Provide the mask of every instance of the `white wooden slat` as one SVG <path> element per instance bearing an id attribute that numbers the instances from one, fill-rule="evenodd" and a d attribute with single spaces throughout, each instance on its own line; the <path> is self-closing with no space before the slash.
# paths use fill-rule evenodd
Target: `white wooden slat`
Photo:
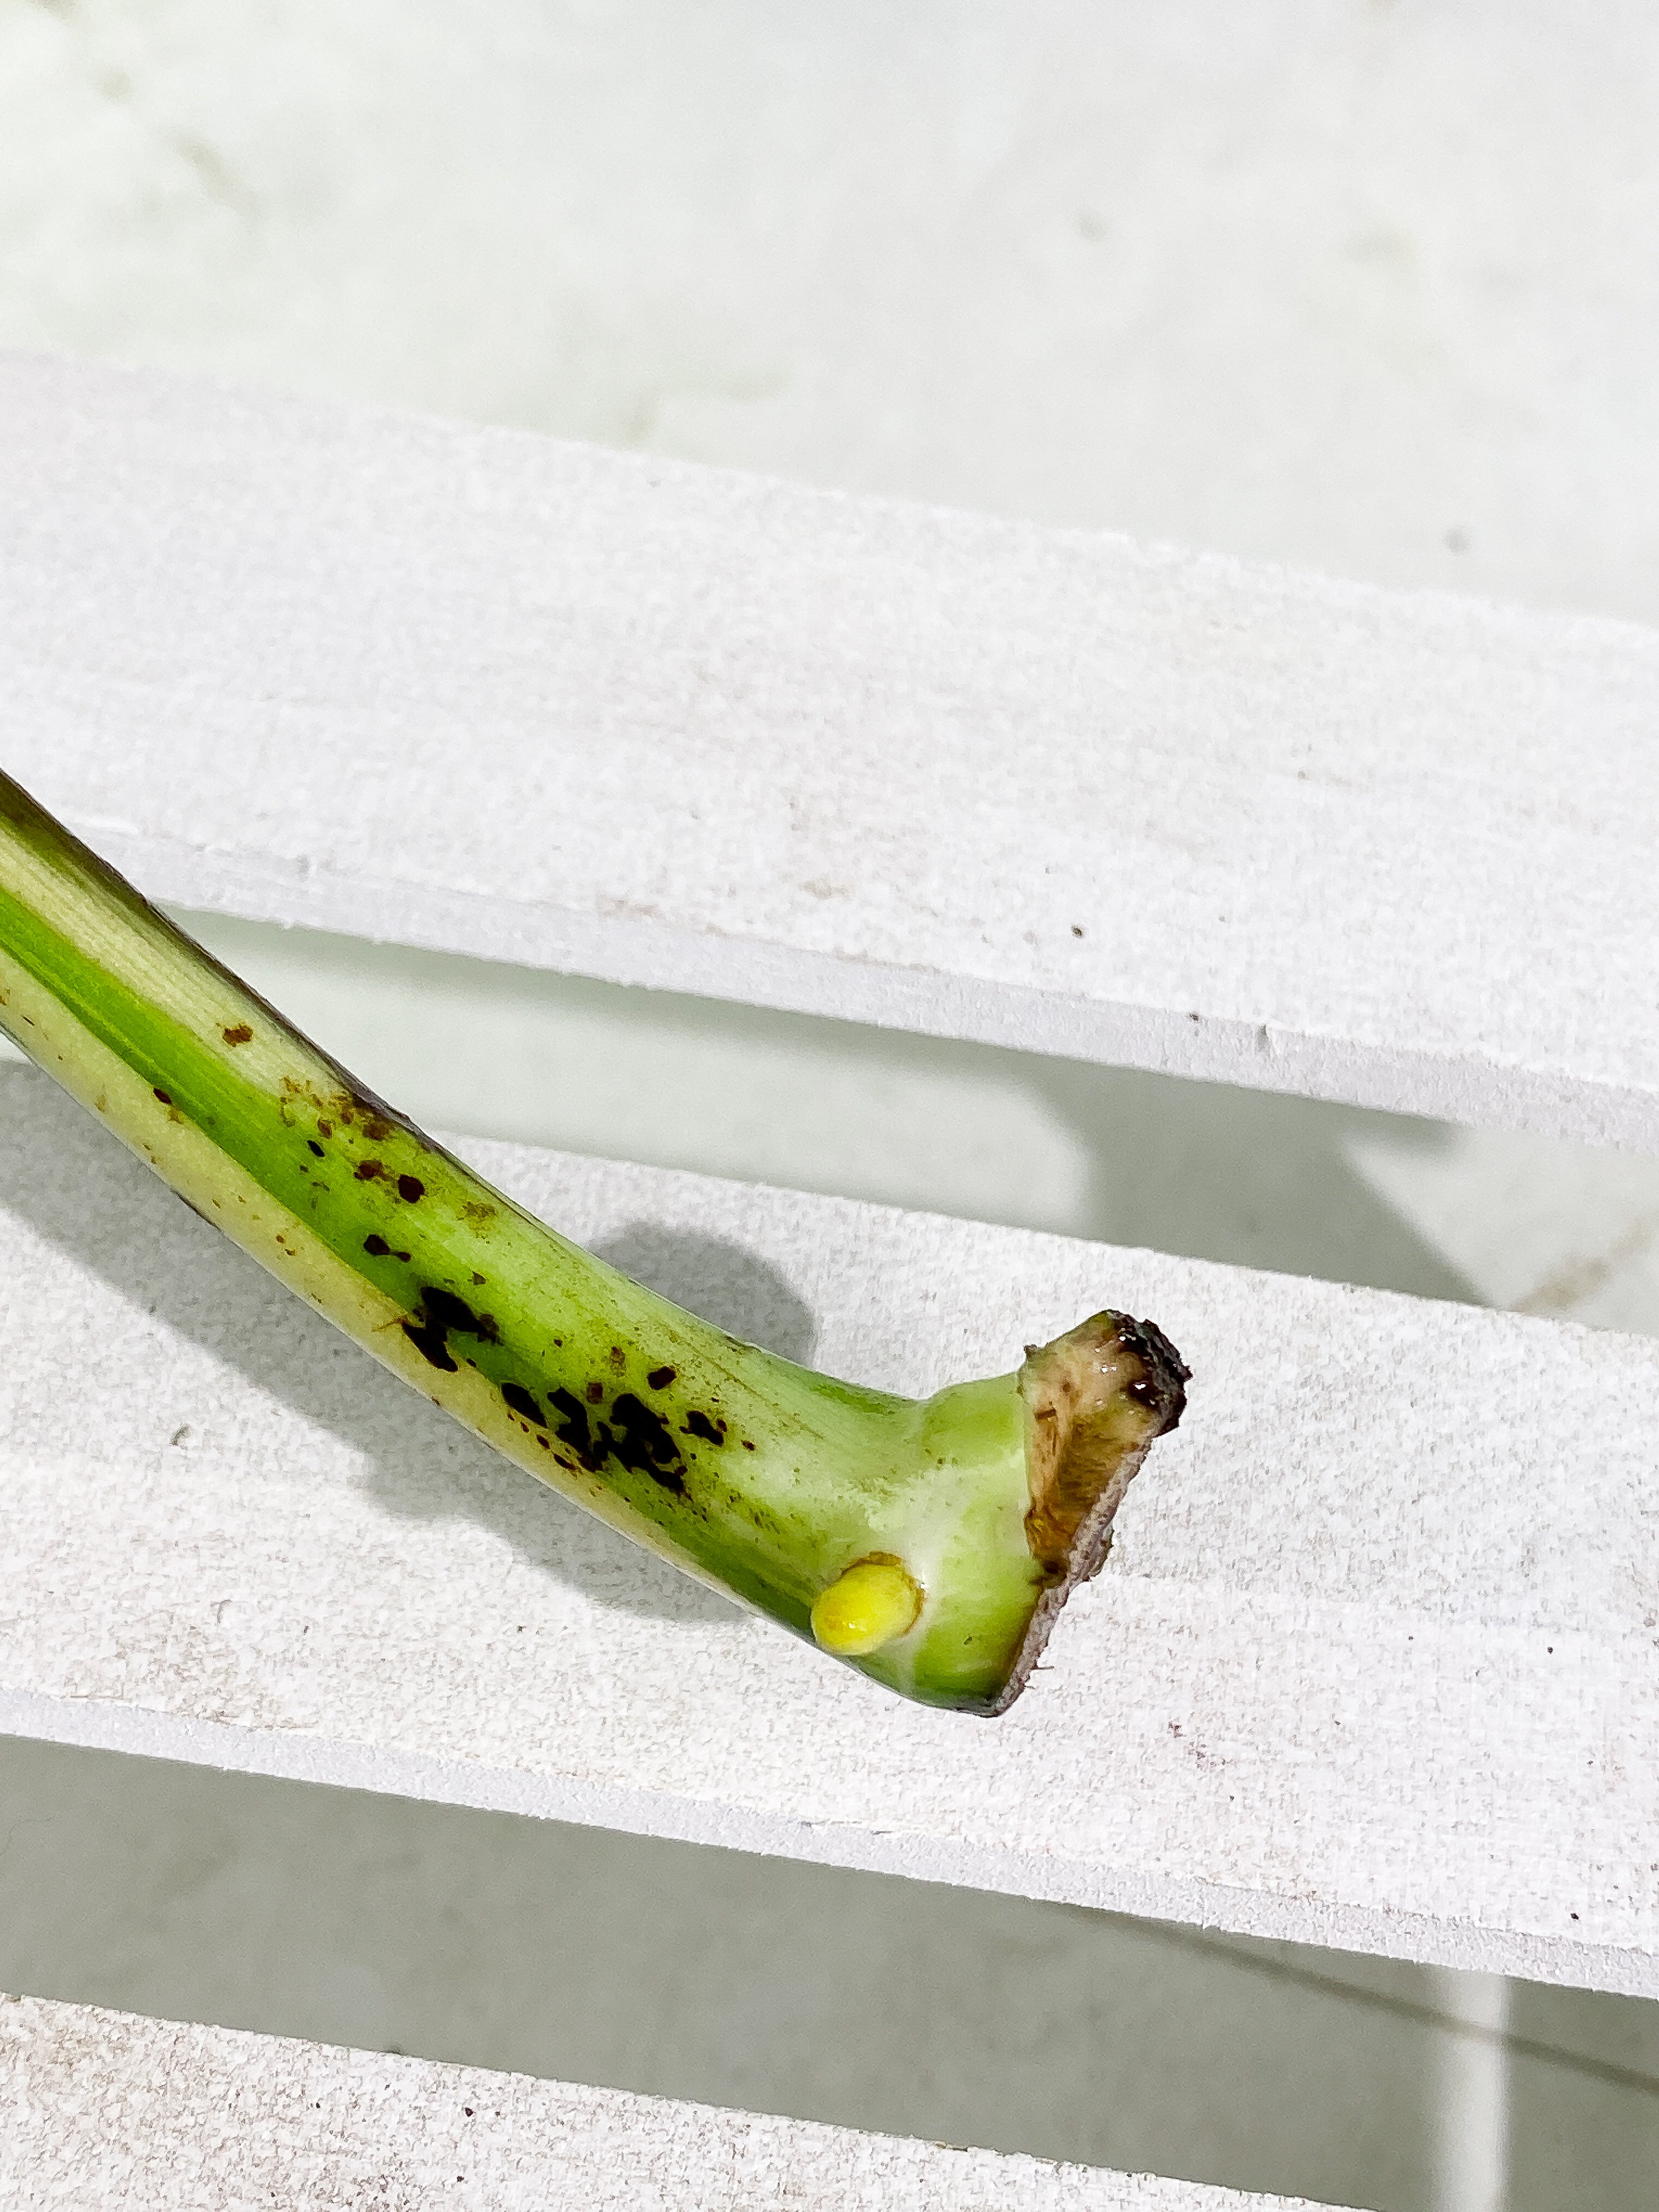
<path id="1" fill-rule="evenodd" d="M 572 18 L 538 0 L 482 0 L 474 36 L 456 37 L 451 0 L 358 0 L 350 37 L 327 43 L 328 104 L 315 101 L 319 33 L 306 12 L 193 10 L 166 40 L 39 9 L 0 10 L 0 328 L 14 343 L 70 346 L 722 459 L 813 482 L 903 492 L 1051 521 L 1087 521 L 1389 581 L 1446 581 L 1551 604 L 1659 617 L 1659 413 L 1643 375 L 1659 323 L 1652 240 L 1659 210 L 1659 29 L 1638 4 L 1308 8 L 1307 0 L 1191 0 L 1177 11 L 1083 0 L 938 0 L 799 18 L 758 0 L 647 0 Z M 214 149 L 211 177 L 180 153 L 181 137 Z"/>
<path id="2" fill-rule="evenodd" d="M 1469 1309 L 477 1141 L 459 1148 L 530 1206 L 723 1322 L 859 1380 L 918 1391 L 1015 1361 L 1021 1346 L 1108 1302 L 1154 1316 L 1195 1369 L 1189 1416 L 1133 1487 L 1106 1573 L 1069 1606 L 1043 1672 L 996 1723 L 911 1708 L 657 1564 L 468 1439 L 219 1241 L 33 1070 L 0 1069 L 0 1415 L 8 1498 L 0 1537 L 0 1727 L 11 1732 L 618 1827 L 1588 1986 L 1659 1995 L 1659 1343 Z"/>
<path id="3" fill-rule="evenodd" d="M 1659 635 L 1632 627 L 1297 577 L 1271 568 L 784 486 L 507 433 L 307 406 L 105 368 L 14 356 L 0 370 L 0 639 L 7 684 L 6 764 L 160 896 L 226 911 L 1055 1052 L 1659 1149 Z"/>
<path id="4" fill-rule="evenodd" d="M 1295 2212 L 1292 2200 L 933 2144 L 516 2075 L 37 2000 L 0 1997 L 0 2199 L 14 2212 L 71 2205 L 79 2212 L 216 2212 L 276 2204 L 291 2212 L 413 2212 L 428 2205 L 515 2212 Z"/>

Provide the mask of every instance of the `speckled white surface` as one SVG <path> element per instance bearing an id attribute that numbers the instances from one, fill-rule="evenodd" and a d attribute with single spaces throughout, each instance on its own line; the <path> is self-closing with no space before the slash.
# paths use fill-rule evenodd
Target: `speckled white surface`
<path id="1" fill-rule="evenodd" d="M 809 491 L 513 434 L 320 409 L 105 369 L 17 357 L 0 373 L 0 645 L 9 672 L 6 765 L 156 895 L 202 907 L 1207 1077 L 1659 1148 L 1659 634 L 1297 577 L 1231 562 Z"/>
<path id="2" fill-rule="evenodd" d="M 1021 1346 L 1109 1301 L 1155 1316 L 1195 1369 L 1190 1414 L 1132 1492 L 1109 1571 L 1070 1607 L 1033 1689 L 996 1724 L 911 1709 L 681 1579 L 485 1454 L 224 1246 L 32 1070 L 5 1070 L 0 1412 L 9 1470 L 0 1579 L 0 1728 L 30 1734 L 589 1821 L 1595 1986 L 1659 1993 L 1659 1779 L 1649 1753 L 1659 1720 L 1659 1346 L 1648 1340 L 921 1216 L 478 1143 L 462 1148 L 529 1204 L 723 1320 L 859 1379 L 914 1389 L 1011 1364 Z"/>
<path id="3" fill-rule="evenodd" d="M 368 0 L 345 15 L 318 0 L 88 0 L 53 7 L 0 4 L 0 340 L 76 348 L 770 469 L 781 475 L 1134 531 L 1392 583 L 1442 583 L 1650 620 L 1659 615 L 1659 416 L 1653 383 L 1656 21 L 1627 0 L 1581 15 L 1531 0 L 1136 8 L 1111 0 L 934 0 L 802 11 L 730 0 L 686 10 L 656 0 L 480 0 L 462 25 L 441 0 Z M 1383 1158 L 1380 1186 L 1488 1297 L 1650 1328 L 1653 1218 L 1640 1159 L 1589 1163 L 1635 1194 L 1617 1219 L 1543 1139 L 1486 1130 Z M 1605 2111 L 1575 2133 L 1525 2071 L 1517 2081 L 1515 2203 L 1646 2205 L 1640 2152 Z M 447 1100 L 437 1121 L 793 1183 L 810 1170 L 768 1144 L 728 1161 L 712 1146 L 642 1152 L 630 1121 L 467 1120 Z M 1048 1185 L 1042 1204 L 876 1179 L 862 1160 L 836 1188 L 1060 1227 L 1072 1210 Z M 1258 2022 L 1244 2038 L 1265 2083 L 1294 2074 L 1310 2128 L 1346 2128 Z M 1518 1267 L 1504 1182 L 1559 1224 Z M 1165 1229 L 1085 1206 L 1076 1227 L 1166 1243 Z M 1197 1189 L 1221 1183 L 1244 1128 L 1224 1121 Z M 39 1917 L 71 1912 L 72 1876 L 42 1870 Z M 155 1878 L 173 1908 L 195 1846 L 182 1813 L 178 1860 Z M 1360 2185 L 1304 2189 L 1346 2202 L 1389 2202 L 1380 2166 Z M 832 1115 L 842 1151 L 860 1139 L 828 1086 L 802 1122 Z M 336 1878 L 377 1898 L 374 1852 Z M 622 2016 L 654 2009 L 648 1985 L 616 1995 Z M 1220 1210 L 1260 1209 L 1247 1171 Z M 1341 1213 L 1315 1177 L 1297 1210 Z M 92 1796 L 88 1829 L 124 1815 Z M 316 1793 L 282 1790 L 300 1823 Z M 1180 2069 L 1146 2096 L 1180 2101 Z M 1627 2200 L 1601 2169 L 1627 2160 Z M 208 1939 L 168 1920 L 185 1954 Z"/>
<path id="4" fill-rule="evenodd" d="M 1293 2201 L 939 2145 L 387 2055 L 137 2017 L 94 2008 L 0 1996 L 0 2094 L 8 2118 L 0 2136 L 0 2194 L 10 2212 L 131 2207 L 153 2212 L 243 2212 L 275 2204 L 301 2212 L 416 2212 L 436 2205 L 501 2212 L 1294 2212 Z"/>
<path id="5" fill-rule="evenodd" d="M 1554 0 L 1206 0 L 1155 9 L 1130 0 L 840 0 L 833 9 L 725 0 L 471 0 L 463 27 L 448 1 L 135 0 L 0 7 L 0 343 L 62 348 L 541 429 L 805 479 L 1283 559 L 1388 584 L 1444 583 L 1546 604 L 1659 619 L 1659 413 L 1647 368 L 1659 322 L 1658 22 L 1641 0 L 1566 11 Z"/>

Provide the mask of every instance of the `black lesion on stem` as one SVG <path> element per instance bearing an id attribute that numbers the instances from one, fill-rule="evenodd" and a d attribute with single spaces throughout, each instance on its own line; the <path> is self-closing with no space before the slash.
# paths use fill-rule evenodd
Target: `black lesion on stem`
<path id="1" fill-rule="evenodd" d="M 520 1419 L 544 1431 L 552 1420 L 555 1436 L 584 1470 L 598 1474 L 610 1461 L 623 1471 L 646 1474 L 655 1485 L 677 1496 L 685 1495 L 687 1470 L 684 1453 L 665 1419 L 632 1391 L 622 1390 L 605 1407 L 605 1384 L 595 1380 L 586 1385 L 586 1402 L 562 1385 L 547 1393 L 546 1412 L 535 1392 L 520 1380 L 509 1378 L 498 1384 L 503 1404 Z M 405 1334 L 430 1365 L 445 1372 L 458 1371 L 449 1340 L 457 1334 L 495 1346 L 501 1340 L 495 1317 L 476 1312 L 460 1295 L 441 1285 L 425 1285 L 415 1312 L 400 1322 Z M 716 1446 L 726 1442 L 726 1424 L 697 1409 L 688 1415 L 684 1431 Z M 675 1379 L 674 1370 L 659 1367 L 649 1373 L 649 1386 L 661 1389 Z M 374 1234 L 365 1241 L 365 1248 L 376 1256 L 387 1256 L 386 1241 Z"/>
<path id="2" fill-rule="evenodd" d="M 449 1354 L 444 1330 L 423 1320 L 405 1318 L 401 1324 L 404 1334 L 429 1364 L 441 1371 L 452 1373 L 458 1371 L 456 1360 Z"/>
<path id="3" fill-rule="evenodd" d="M 583 1467 L 594 1473 L 603 1465 L 605 1454 L 602 1449 L 595 1457 L 593 1441 L 586 1408 L 568 1389 L 561 1387 L 550 1394 L 549 1403 L 561 1419 L 556 1432 L 559 1441 L 571 1448 Z"/>
<path id="4" fill-rule="evenodd" d="M 457 1372 L 457 1363 L 449 1352 L 447 1339 L 452 1332 L 491 1344 L 499 1343 L 499 1328 L 492 1315 L 477 1315 L 464 1299 L 441 1285 L 422 1285 L 416 1315 L 401 1322 L 403 1331 L 428 1364 L 443 1372 Z M 374 1242 L 384 1244 L 384 1239 L 366 1240 L 365 1249 Z"/>
<path id="5" fill-rule="evenodd" d="M 632 1393 L 621 1393 L 613 1402 L 610 1413 L 617 1429 L 611 1440 L 611 1451 L 622 1467 L 647 1474 L 662 1486 L 680 1494 L 684 1491 L 684 1471 L 679 1451 L 664 1420 Z"/>
<path id="6" fill-rule="evenodd" d="M 538 1401 L 528 1389 L 517 1382 L 508 1381 L 501 1385 L 501 1395 L 509 1408 L 538 1427 L 544 1428 L 548 1424 Z"/>
<path id="7" fill-rule="evenodd" d="M 495 1317 L 490 1314 L 477 1315 L 461 1297 L 439 1285 L 423 1285 L 420 1295 L 426 1315 L 448 1331 L 467 1335 L 490 1344 L 500 1343 L 500 1330 Z"/>
<path id="8" fill-rule="evenodd" d="M 664 1420 L 632 1393 L 620 1393 L 611 1406 L 609 1421 L 591 1419 L 588 1407 L 562 1387 L 550 1394 L 549 1402 L 560 1420 L 556 1433 L 559 1441 L 570 1448 L 584 1468 L 592 1473 L 600 1472 L 609 1458 L 626 1470 L 645 1473 L 660 1486 L 676 1494 L 684 1494 L 685 1470 L 683 1458 Z"/>

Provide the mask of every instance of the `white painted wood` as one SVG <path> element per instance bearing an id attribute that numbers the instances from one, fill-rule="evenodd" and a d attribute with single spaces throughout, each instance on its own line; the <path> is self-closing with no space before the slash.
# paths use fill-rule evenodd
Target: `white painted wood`
<path id="1" fill-rule="evenodd" d="M 860 1019 L 1659 1150 L 1659 636 L 1635 628 L 1316 580 L 1227 561 L 799 489 L 509 434 L 290 404 L 150 376 L 18 357 L 0 371 L 0 641 L 8 677 L 7 765 L 158 896 L 195 905 Z"/>
<path id="2" fill-rule="evenodd" d="M 0 8 L 0 342 L 92 352 L 769 470 L 776 475 L 1285 560 L 1388 584 L 1444 583 L 1554 605 L 1659 617 L 1659 406 L 1644 365 L 1659 338 L 1659 22 L 1640 0 L 1444 0 L 1418 7 L 1325 0 L 849 0 L 810 12 L 774 0 L 471 1 L 463 29 L 448 0 L 297 0 L 249 9 L 204 0 L 77 0 L 74 9 Z"/>
<path id="3" fill-rule="evenodd" d="M 1659 1995 L 1659 1344 L 1534 1320 L 488 1143 L 459 1147 L 526 1203 L 727 1324 L 863 1381 L 916 1390 L 1010 1364 L 1020 1347 L 1104 1302 L 1131 1305 L 1168 1327 L 1196 1370 L 1189 1415 L 1133 1490 L 1108 1571 L 1069 1607 L 1043 1673 L 1000 1723 L 915 1710 L 662 1567 L 470 1442 L 216 1238 L 33 1070 L 0 1070 L 0 1413 L 8 1496 L 0 1535 L 0 1725 L 13 1732 L 664 1834 L 1492 1971 Z"/>
<path id="4" fill-rule="evenodd" d="M 11 2212 L 70 2205 L 78 2212 L 216 2212 L 276 2204 L 291 2212 L 412 2212 L 427 2206 L 522 2212 L 1295 2212 L 1292 2200 L 918 2142 L 469 2068 L 30 1999 L 0 1998 L 0 2197 Z"/>

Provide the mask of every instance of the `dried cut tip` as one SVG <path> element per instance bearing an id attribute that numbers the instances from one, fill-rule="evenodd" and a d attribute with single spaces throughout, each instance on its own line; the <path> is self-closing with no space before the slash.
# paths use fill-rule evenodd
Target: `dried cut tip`
<path id="1" fill-rule="evenodd" d="M 1098 1571 L 1105 1548 L 1085 1565 L 1077 1559 L 1078 1541 L 1085 1529 L 1101 1522 L 1100 1505 L 1109 1506 L 1100 1535 L 1152 1441 L 1179 1423 L 1190 1371 L 1157 1326 L 1108 1310 L 1095 1316 L 1045 1347 L 1030 1347 L 1018 1384 L 1029 1416 L 1027 1460 L 1031 1502 L 1025 1525 L 1032 1553 L 1056 1580 L 1081 1565 L 1081 1579 Z"/>
<path id="2" fill-rule="evenodd" d="M 1097 1573 L 1107 1555 L 1115 1512 L 1153 1440 L 1178 1425 L 1190 1370 L 1157 1325 L 1108 1310 L 1093 1316 L 1046 1346 L 1029 1348 L 1018 1382 L 1027 1412 L 1027 1471 L 1031 1502 L 1024 1523 L 1031 1552 L 1048 1577 L 1007 1685 L 993 1710 L 1004 1711 L 1024 1686 L 1066 1599 L 1078 1585 Z"/>

